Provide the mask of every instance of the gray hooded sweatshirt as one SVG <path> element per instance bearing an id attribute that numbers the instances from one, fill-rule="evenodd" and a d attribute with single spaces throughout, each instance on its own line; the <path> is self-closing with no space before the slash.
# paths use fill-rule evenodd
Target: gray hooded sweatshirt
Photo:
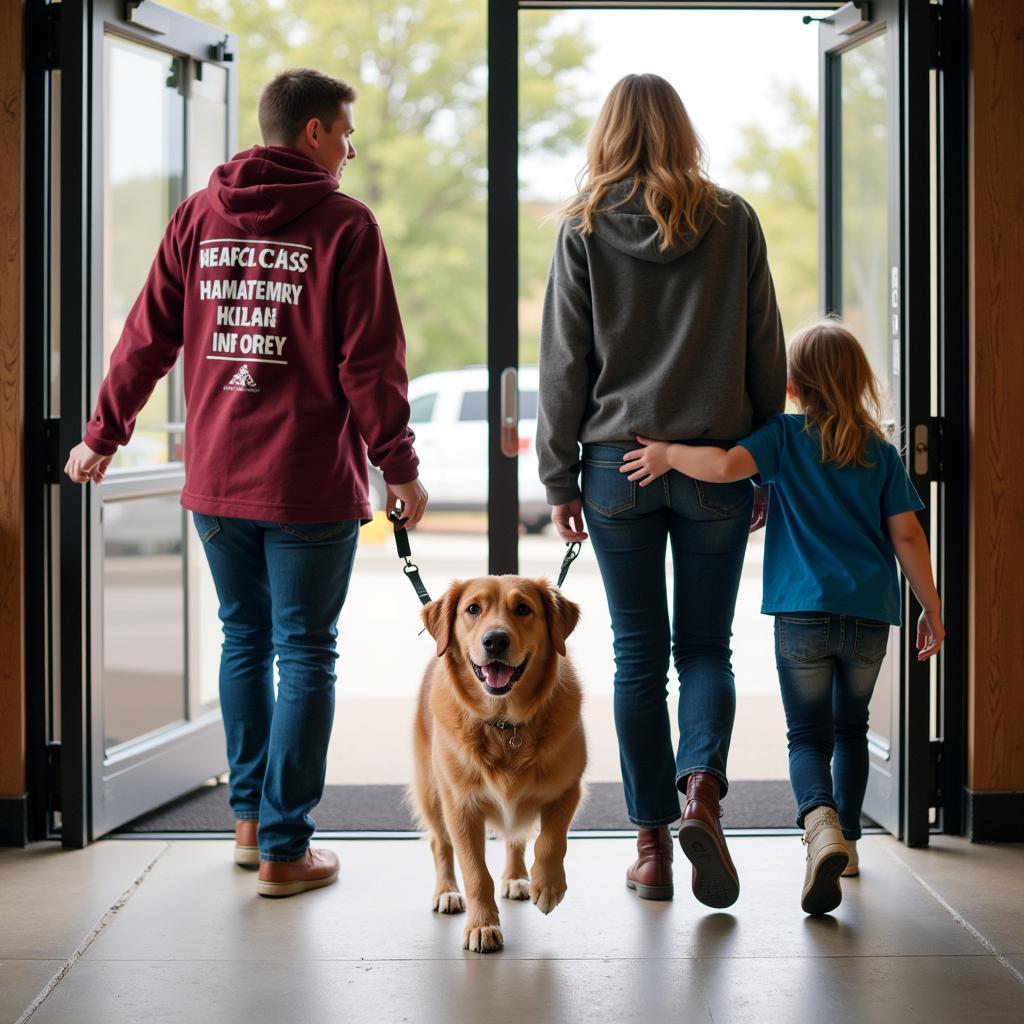
<path id="1" fill-rule="evenodd" d="M 721 209 L 700 215 L 696 232 L 663 253 L 656 221 L 647 212 L 641 191 L 624 205 L 610 210 L 628 194 L 628 181 L 613 187 L 588 237 L 567 221 L 560 226 L 547 286 L 540 339 L 540 383 L 537 440 L 540 474 L 550 504 L 560 504 L 579 498 L 580 443 L 634 444 L 637 435 L 668 441 L 731 442 L 742 438 L 784 407 L 786 376 L 784 337 L 761 227 L 753 210 L 740 196 L 720 189 Z"/>

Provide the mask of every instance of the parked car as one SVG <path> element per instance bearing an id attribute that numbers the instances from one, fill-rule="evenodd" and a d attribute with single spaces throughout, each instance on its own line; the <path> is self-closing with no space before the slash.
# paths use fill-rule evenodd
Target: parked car
<path id="1" fill-rule="evenodd" d="M 433 372 L 413 379 L 409 382 L 410 424 L 416 435 L 416 449 L 421 461 L 421 472 L 430 496 L 430 510 L 486 510 L 488 479 L 487 443 L 488 439 L 487 406 L 488 372 L 486 366 L 469 366 L 457 370 Z M 537 366 L 521 366 L 519 370 L 519 448 L 518 467 L 520 519 L 529 532 L 539 532 L 550 520 L 549 510 L 539 478 L 535 441 L 537 421 L 537 397 L 539 374 Z M 379 470 L 370 466 L 370 481 L 374 508 L 383 508 L 386 486 Z"/>

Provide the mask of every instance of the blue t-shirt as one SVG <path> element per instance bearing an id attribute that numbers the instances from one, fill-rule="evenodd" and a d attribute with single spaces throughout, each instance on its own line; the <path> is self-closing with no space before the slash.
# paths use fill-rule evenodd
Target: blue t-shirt
<path id="1" fill-rule="evenodd" d="M 889 517 L 924 507 L 893 444 L 872 437 L 865 452 L 871 465 L 841 468 L 832 463 L 823 463 L 817 430 L 805 431 L 805 416 L 798 414 L 778 414 L 739 444 L 749 450 L 757 465 L 761 482 L 771 487 L 765 542 L 762 613 L 769 614 L 802 611 L 819 611 L 874 619 L 900 625 L 902 604 L 895 553 L 884 521 Z"/>

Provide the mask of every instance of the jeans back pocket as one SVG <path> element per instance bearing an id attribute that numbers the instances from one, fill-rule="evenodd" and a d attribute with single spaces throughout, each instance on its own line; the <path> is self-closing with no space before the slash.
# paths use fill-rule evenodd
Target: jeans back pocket
<path id="1" fill-rule="evenodd" d="M 743 515 L 749 517 L 752 509 L 753 497 L 753 487 L 748 479 L 727 483 L 709 483 L 693 479 L 700 507 L 722 518 L 733 518 Z"/>
<path id="2" fill-rule="evenodd" d="M 627 475 L 619 471 L 623 463 L 602 459 L 585 457 L 583 463 L 583 497 L 587 506 L 602 515 L 612 517 L 622 512 L 636 508 L 636 483 L 628 480 Z"/>
<path id="3" fill-rule="evenodd" d="M 857 618 L 855 625 L 854 655 L 861 663 L 872 665 L 880 663 L 885 658 L 890 632 L 890 625 L 876 620 L 863 619 Z"/>
<path id="4" fill-rule="evenodd" d="M 194 523 L 201 542 L 205 544 L 221 531 L 222 528 L 219 517 L 193 512 L 192 514 Z"/>
<path id="5" fill-rule="evenodd" d="M 334 538 L 353 528 L 358 526 L 358 521 L 352 520 L 302 523 L 281 523 L 277 524 L 282 531 L 305 541 L 312 542 L 322 541 Z"/>
<path id="6" fill-rule="evenodd" d="M 828 652 L 830 619 L 826 616 L 813 616 L 790 617 L 777 615 L 775 621 L 778 650 L 782 657 L 788 660 L 798 662 L 814 662 L 826 657 Z"/>

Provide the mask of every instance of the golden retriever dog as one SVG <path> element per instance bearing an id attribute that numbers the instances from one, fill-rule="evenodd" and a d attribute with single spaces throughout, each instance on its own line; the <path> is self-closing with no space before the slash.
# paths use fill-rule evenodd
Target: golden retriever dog
<path id="1" fill-rule="evenodd" d="M 410 794 L 430 840 L 436 871 L 433 910 L 447 915 L 467 909 L 455 877 L 454 855 L 458 857 L 469 905 L 463 947 L 475 952 L 501 950 L 503 941 L 493 883 L 484 858 L 487 825 L 505 837 L 506 858 L 501 880 L 501 897 L 516 900 L 530 899 L 547 915 L 559 904 L 567 890 L 564 867 L 568 830 L 581 796 L 581 779 L 587 761 L 581 715 L 582 690 L 566 655 L 565 640 L 578 623 L 580 608 L 544 581 L 506 575 L 455 582 L 442 597 L 423 608 L 423 622 L 436 643 L 437 659 L 428 667 L 421 686 L 414 730 L 415 780 Z M 525 863 L 526 842 L 540 819 L 531 870 Z"/>

